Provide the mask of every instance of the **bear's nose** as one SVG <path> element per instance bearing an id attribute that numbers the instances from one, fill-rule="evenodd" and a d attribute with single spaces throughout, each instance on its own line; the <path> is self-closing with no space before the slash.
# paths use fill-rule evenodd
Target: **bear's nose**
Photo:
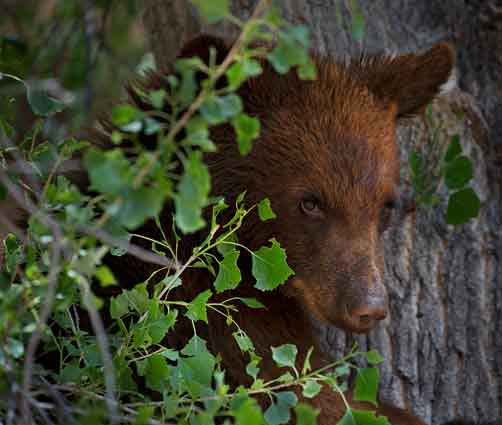
<path id="1" fill-rule="evenodd" d="M 351 306 L 346 306 L 347 318 L 354 331 L 359 332 L 364 332 L 369 330 L 376 325 L 377 322 L 386 318 L 387 314 L 387 302 L 386 297 L 375 297 L 365 303 L 350 307 Z"/>
<path id="2" fill-rule="evenodd" d="M 379 321 L 385 319 L 387 314 L 386 307 L 382 302 L 381 304 L 365 305 L 360 307 L 353 310 L 349 314 L 354 321 L 361 323 L 361 325 L 374 321 Z"/>

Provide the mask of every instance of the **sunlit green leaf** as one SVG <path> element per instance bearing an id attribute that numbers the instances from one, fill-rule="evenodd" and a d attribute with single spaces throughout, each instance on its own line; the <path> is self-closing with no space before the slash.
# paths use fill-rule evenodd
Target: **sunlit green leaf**
<path id="1" fill-rule="evenodd" d="M 236 132 L 237 136 L 237 140 L 239 151 L 242 155 L 247 155 L 251 151 L 252 147 L 252 142 L 259 136 L 260 132 L 260 123 L 258 119 L 245 114 L 240 114 L 232 120 L 232 124 Z"/>
<path id="2" fill-rule="evenodd" d="M 263 247 L 254 253 L 252 260 L 252 273 L 256 280 L 255 287 L 263 291 L 271 290 L 286 282 L 289 277 L 295 273 L 293 271 L 288 265 L 286 261 L 286 255 L 285 251 L 275 239 L 271 239 L 271 247 Z"/>
<path id="3" fill-rule="evenodd" d="M 234 249 L 226 253 L 223 260 L 219 263 L 219 267 L 218 274 L 214 283 L 215 288 L 218 293 L 223 292 L 223 291 L 236 288 L 241 280 L 241 273 L 237 263 L 239 256 L 240 252 Z"/>
<path id="4" fill-rule="evenodd" d="M 96 269 L 95 275 L 98 279 L 102 287 L 104 287 L 118 284 L 111 270 L 106 266 L 101 266 Z"/>
<path id="5" fill-rule="evenodd" d="M 220 124 L 233 117 L 241 113 L 243 107 L 242 102 L 239 96 L 235 94 L 229 94 L 224 96 L 210 96 L 204 101 L 200 108 L 201 115 L 212 125 Z"/>
<path id="6" fill-rule="evenodd" d="M 157 319 L 152 322 L 148 324 L 148 332 L 151 338 L 152 344 L 157 344 L 161 342 L 165 337 L 168 331 L 175 325 L 178 312 L 177 310 L 171 310 L 168 314 Z"/>
<path id="7" fill-rule="evenodd" d="M 381 363 L 385 360 L 384 359 L 377 351 L 373 349 L 365 353 L 364 354 L 369 364 L 374 365 L 376 365 Z"/>
<path id="8" fill-rule="evenodd" d="M 185 168 L 184 173 L 178 187 L 178 191 L 174 196 L 176 211 L 175 219 L 178 227 L 185 233 L 191 233 L 203 227 L 206 224 L 202 217 L 202 208 L 207 205 L 210 186 L 210 176 L 207 166 L 202 162 L 202 158 L 200 152 L 192 152 L 184 164 Z"/>
<path id="9" fill-rule="evenodd" d="M 241 351 L 246 352 L 252 350 L 254 350 L 254 346 L 251 340 L 245 333 L 237 331 L 232 334 L 238 345 Z"/>
<path id="10" fill-rule="evenodd" d="M 154 354 L 145 359 L 146 365 L 145 371 L 146 383 L 147 387 L 154 390 L 158 391 L 162 391 L 167 383 L 167 380 L 169 376 L 169 368 L 167 364 L 166 359 L 160 354 Z"/>
<path id="11" fill-rule="evenodd" d="M 317 421 L 317 416 L 319 415 L 319 411 L 314 409 L 309 405 L 303 403 L 299 403 L 295 408 L 296 418 L 296 425 L 316 425 Z"/>
<path id="12" fill-rule="evenodd" d="M 271 347 L 273 360 L 280 366 L 287 367 L 295 367 L 296 358 L 298 351 L 296 346 L 292 344 L 286 344 L 276 347 Z"/>
<path id="13" fill-rule="evenodd" d="M 121 294 L 112 298 L 110 302 L 110 314 L 113 319 L 117 319 L 123 316 L 129 312 L 129 302 L 126 294 Z"/>
<path id="14" fill-rule="evenodd" d="M 112 123 L 118 127 L 122 127 L 126 125 L 140 117 L 141 115 L 140 111 L 132 105 L 128 104 L 116 105 L 112 110 L 111 117 Z"/>
<path id="15" fill-rule="evenodd" d="M 254 298 L 237 298 L 241 301 L 247 306 L 251 308 L 258 309 L 263 308 L 267 308 L 263 304 Z"/>
<path id="16" fill-rule="evenodd" d="M 379 379 L 379 369 L 375 368 L 362 368 L 358 370 L 354 393 L 354 400 L 359 401 L 368 401 L 377 406 L 377 395 Z"/>
<path id="17" fill-rule="evenodd" d="M 195 297 L 195 298 L 190 304 L 186 313 L 186 316 L 190 318 L 191 320 L 196 321 L 201 320 L 208 323 L 207 314 L 207 309 L 206 304 L 209 299 L 212 295 L 211 290 L 206 290 Z"/>
<path id="18" fill-rule="evenodd" d="M 307 382 L 302 385 L 303 389 L 302 393 L 304 397 L 308 398 L 312 398 L 318 395 L 321 390 L 322 386 L 320 384 L 313 380 L 308 380 Z"/>
<path id="19" fill-rule="evenodd" d="M 276 218 L 277 217 L 273 210 L 272 210 L 270 201 L 268 198 L 264 198 L 263 200 L 258 203 L 258 213 L 261 220 L 261 221 L 265 221 Z"/>
<path id="20" fill-rule="evenodd" d="M 245 402 L 240 404 L 238 408 L 234 413 L 237 424 L 242 425 L 263 425 L 264 421 L 261 409 L 260 408 L 255 400 L 251 398 L 247 398 Z"/>

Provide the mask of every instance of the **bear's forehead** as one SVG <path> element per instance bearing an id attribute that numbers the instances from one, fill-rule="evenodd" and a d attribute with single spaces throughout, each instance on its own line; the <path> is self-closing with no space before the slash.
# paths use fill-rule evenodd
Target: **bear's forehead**
<path id="1" fill-rule="evenodd" d="M 316 190 L 326 201 L 334 204 L 346 198 L 349 202 L 370 205 L 393 190 L 398 179 L 398 161 L 395 140 L 396 106 L 377 99 L 366 86 L 351 78 L 344 67 L 327 61 L 317 62 L 318 78 L 314 81 L 301 81 L 294 72 L 280 78 L 266 72 L 264 76 L 252 83 L 253 95 L 247 99 L 250 110 L 260 116 L 262 123 L 262 143 L 258 143 L 257 155 L 261 157 L 260 163 L 281 164 L 279 172 L 287 176 L 288 182 L 298 190 Z M 343 197 L 344 192 L 352 195 Z"/>

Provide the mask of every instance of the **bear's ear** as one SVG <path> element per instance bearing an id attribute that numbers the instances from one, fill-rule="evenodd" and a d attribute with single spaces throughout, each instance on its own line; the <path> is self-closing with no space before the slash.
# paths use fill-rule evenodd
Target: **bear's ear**
<path id="1" fill-rule="evenodd" d="M 351 72 L 355 72 L 356 76 L 363 81 L 375 95 L 384 100 L 397 104 L 397 118 L 404 117 L 423 112 L 425 108 L 434 98 L 451 77 L 455 61 L 453 48 L 447 43 L 440 43 L 420 54 L 406 54 L 393 57 L 385 56 L 376 56 L 362 59 L 358 66 L 351 68 Z"/>
<path id="2" fill-rule="evenodd" d="M 197 56 L 205 63 L 209 64 L 211 52 L 210 54 L 211 49 L 214 49 L 215 53 L 215 63 L 219 64 L 224 61 L 230 49 L 225 41 L 218 37 L 206 34 L 201 34 L 194 38 L 184 45 L 177 58 L 189 58 Z"/>

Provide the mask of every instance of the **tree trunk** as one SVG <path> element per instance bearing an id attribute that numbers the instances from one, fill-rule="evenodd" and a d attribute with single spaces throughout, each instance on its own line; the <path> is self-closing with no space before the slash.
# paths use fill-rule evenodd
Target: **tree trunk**
<path id="1" fill-rule="evenodd" d="M 390 297 L 391 313 L 388 321 L 365 337 L 356 337 L 332 328 L 319 327 L 326 350 L 336 356 L 347 350 L 355 339 L 362 348 L 376 348 L 386 358 L 382 366 L 381 398 L 402 407 L 406 407 L 427 422 L 438 424 L 457 418 L 475 421 L 493 421 L 502 418 L 502 302 L 502 57 L 502 30 L 497 27 L 502 13 L 489 1 L 429 0 L 415 2 L 388 0 L 358 0 L 365 19 L 365 33 L 362 42 L 354 41 L 349 31 L 350 15 L 347 5 L 354 2 L 339 0 L 281 0 L 285 16 L 291 21 L 308 25 L 311 29 L 313 48 L 340 57 L 348 53 L 382 50 L 397 51 L 417 50 L 443 40 L 451 41 L 457 49 L 459 86 L 434 104 L 435 113 L 446 125 L 446 135 L 459 134 L 464 148 L 475 163 L 475 188 L 483 202 L 481 215 L 470 223 L 454 228 L 445 224 L 445 204 L 439 205 L 431 210 L 421 210 L 409 216 L 386 237 L 387 271 L 386 281 Z M 216 31 L 203 25 L 194 17 L 194 11 L 186 0 L 145 0 L 145 23 L 151 36 L 152 48 L 159 64 L 163 66 L 170 62 L 181 44 L 200 30 Z M 410 187 L 407 182 L 407 159 L 411 148 L 426 137 L 422 121 L 418 119 L 400 126 L 398 134 L 402 149 L 404 190 Z M 256 2 L 252 0 L 234 0 L 234 12 L 245 19 Z M 230 35 L 229 27 L 217 30 Z"/>

